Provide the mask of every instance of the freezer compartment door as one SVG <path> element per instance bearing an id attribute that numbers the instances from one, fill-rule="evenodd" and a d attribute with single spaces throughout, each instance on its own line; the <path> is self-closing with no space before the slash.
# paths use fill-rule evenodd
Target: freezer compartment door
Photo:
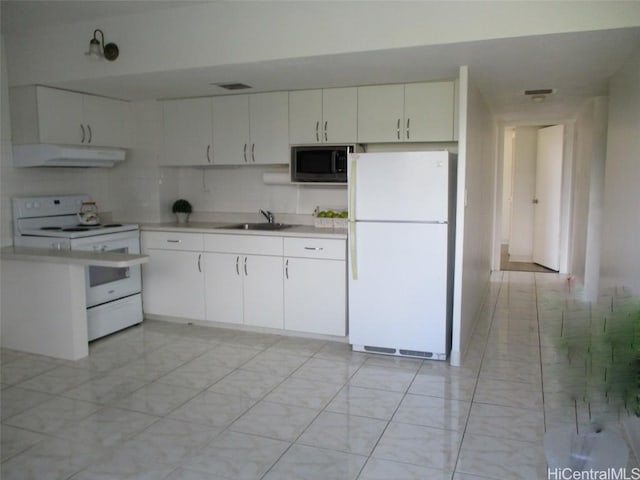
<path id="1" fill-rule="evenodd" d="M 352 345 L 393 348 L 433 353 L 442 356 L 448 354 L 447 301 L 447 225 L 438 224 L 354 222 L 349 232 L 350 251 L 349 300 L 349 340 Z"/>
<path id="2" fill-rule="evenodd" d="M 446 222 L 448 216 L 449 156 L 448 152 L 403 152 L 399 153 L 379 153 L 351 154 L 349 164 L 350 218 L 357 221 L 406 221 L 429 222 Z"/>

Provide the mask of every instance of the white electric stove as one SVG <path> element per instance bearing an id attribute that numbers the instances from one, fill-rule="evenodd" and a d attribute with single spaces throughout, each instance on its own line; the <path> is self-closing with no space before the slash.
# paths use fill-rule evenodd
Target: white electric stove
<path id="1" fill-rule="evenodd" d="M 14 245 L 35 248 L 140 254 L 139 225 L 115 223 L 84 225 L 80 223 L 78 214 L 83 203 L 92 201 L 88 195 L 79 194 L 75 195 L 58 195 L 13 197 Z M 93 340 L 127 327 L 142 322 L 141 279 L 140 265 L 124 268 L 117 268 L 89 266 L 86 273 L 86 294 L 89 340 Z"/>

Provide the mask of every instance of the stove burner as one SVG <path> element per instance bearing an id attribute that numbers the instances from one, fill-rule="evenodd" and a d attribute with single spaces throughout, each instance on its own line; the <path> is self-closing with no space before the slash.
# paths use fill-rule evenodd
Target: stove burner
<path id="1" fill-rule="evenodd" d="M 108 228 L 121 227 L 123 226 L 123 224 L 115 223 L 113 224 L 108 224 L 104 225 L 104 228 Z"/>
<path id="2" fill-rule="evenodd" d="M 52 226 L 48 227 L 44 227 L 40 228 L 40 230 L 47 231 L 61 231 L 62 229 L 62 227 Z"/>
<path id="3" fill-rule="evenodd" d="M 69 228 L 65 228 L 61 230 L 64 232 L 81 232 L 88 231 L 91 229 L 84 227 L 71 227 Z"/>

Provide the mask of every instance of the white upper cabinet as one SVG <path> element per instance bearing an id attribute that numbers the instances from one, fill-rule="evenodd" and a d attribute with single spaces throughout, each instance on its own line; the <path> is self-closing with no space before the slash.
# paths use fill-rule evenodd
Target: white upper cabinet
<path id="1" fill-rule="evenodd" d="M 216 155 L 214 163 L 231 165 L 236 164 L 248 164 L 250 160 L 249 111 L 249 100 L 248 95 L 231 95 L 213 97 L 213 127 Z"/>
<path id="2" fill-rule="evenodd" d="M 161 102 L 163 115 L 163 132 L 164 146 L 162 158 L 162 163 L 168 165 L 211 165 L 217 152 L 213 152 L 212 104 L 211 99 L 195 99 L 171 100 Z"/>
<path id="3" fill-rule="evenodd" d="M 398 85 L 391 85 L 358 87 L 358 142 L 364 143 L 387 142 L 409 142 L 454 141 L 454 81 L 446 81 Z"/>
<path id="4" fill-rule="evenodd" d="M 289 142 L 292 144 L 307 144 L 320 143 L 322 137 L 320 128 L 322 120 L 322 90 L 315 90 L 295 91 L 289 92 Z"/>
<path id="5" fill-rule="evenodd" d="M 44 87 L 36 86 L 11 88 L 10 96 L 13 136 L 13 140 L 16 144 L 39 143 L 49 143 L 73 145 L 83 145 L 105 147 L 129 147 L 130 113 L 128 102 Z"/>
<path id="6" fill-rule="evenodd" d="M 357 139 L 357 108 L 358 96 L 356 86 L 347 88 L 336 88 L 320 90 L 293 91 L 289 93 L 289 140 L 291 144 L 336 143 L 354 143 Z"/>
<path id="7" fill-rule="evenodd" d="M 288 163 L 288 96 L 286 92 L 271 92 L 258 94 L 222 96 L 213 98 L 213 129 L 215 142 L 214 146 L 216 154 L 213 164 L 223 164 L 236 165 Z"/>
<path id="8" fill-rule="evenodd" d="M 454 139 L 454 81 L 441 82 L 419 83 L 405 85 L 404 115 L 405 141 L 450 141 Z"/>
<path id="9" fill-rule="evenodd" d="M 273 92 L 249 95 L 251 155 L 251 162 L 258 164 L 281 164 L 289 162 L 288 123 L 288 92 Z"/>
<path id="10" fill-rule="evenodd" d="M 358 141 L 363 143 L 372 142 L 395 142 L 402 141 L 401 130 L 404 114 L 404 85 L 384 85 L 382 86 L 372 86 L 358 87 Z"/>

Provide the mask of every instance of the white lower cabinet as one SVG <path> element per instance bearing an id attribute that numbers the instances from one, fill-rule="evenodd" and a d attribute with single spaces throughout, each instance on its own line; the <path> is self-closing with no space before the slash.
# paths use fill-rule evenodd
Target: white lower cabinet
<path id="1" fill-rule="evenodd" d="M 205 271 L 205 291 L 206 319 L 213 321 L 283 329 L 283 309 L 282 256 L 264 256 L 206 252 L 204 257 Z"/>
<path id="2" fill-rule="evenodd" d="M 282 257 L 249 255 L 244 257 L 243 265 L 244 279 L 244 295 L 243 299 L 244 313 L 244 324 L 249 325 L 282 329 L 284 325 L 283 318 L 283 282 Z"/>
<path id="3" fill-rule="evenodd" d="M 240 270 L 241 266 L 242 256 L 233 254 L 221 253 L 208 253 L 204 254 L 205 273 L 205 292 L 206 320 L 238 324 L 243 324 L 243 275 Z"/>
<path id="4" fill-rule="evenodd" d="M 141 236 L 142 252 L 150 256 L 150 262 L 142 267 L 144 313 L 216 322 L 339 336 L 346 336 L 346 241 L 337 239 L 225 234 L 200 234 L 175 232 L 143 231 Z"/>
<path id="5" fill-rule="evenodd" d="M 345 261 L 336 260 L 323 260 L 303 258 L 285 258 L 285 287 L 284 291 L 285 301 L 285 316 L 284 327 L 288 330 L 342 336 L 346 335 Z"/>
<path id="6" fill-rule="evenodd" d="M 146 314 L 180 317 L 200 320 L 204 320 L 204 288 L 202 246 L 202 235 L 160 232 L 143 232 L 141 236 L 142 251 L 150 257 L 149 263 L 145 264 L 142 269 L 143 293 L 143 309 Z"/>
<path id="7" fill-rule="evenodd" d="M 204 247 L 205 251 L 205 300 L 207 320 L 281 329 L 283 328 L 283 302 L 282 237 L 241 235 L 205 235 Z"/>
<path id="8" fill-rule="evenodd" d="M 285 264 L 284 299 L 284 328 L 288 330 L 340 336 L 346 335 L 346 244 L 344 240 L 304 238 L 285 238 L 284 243 Z"/>

